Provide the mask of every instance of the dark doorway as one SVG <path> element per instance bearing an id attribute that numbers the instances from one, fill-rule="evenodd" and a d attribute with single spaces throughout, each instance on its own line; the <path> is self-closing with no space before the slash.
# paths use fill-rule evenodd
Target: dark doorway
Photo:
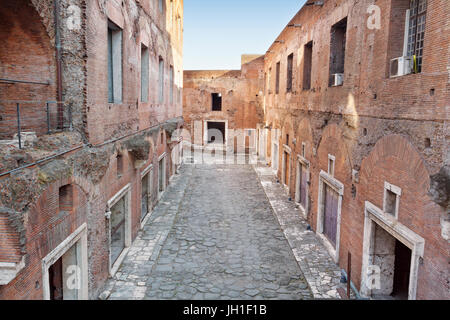
<path id="1" fill-rule="evenodd" d="M 62 257 L 56 261 L 49 269 L 50 294 L 50 300 L 63 300 L 63 268 Z"/>
<path id="2" fill-rule="evenodd" d="M 408 299 L 409 281 L 410 277 L 411 257 L 411 250 L 402 243 L 396 239 L 395 248 L 395 253 L 394 276 L 392 296 L 397 299 Z"/>
<path id="3" fill-rule="evenodd" d="M 224 144 L 225 142 L 225 122 L 207 122 L 208 138 L 208 143 L 215 143 Z"/>

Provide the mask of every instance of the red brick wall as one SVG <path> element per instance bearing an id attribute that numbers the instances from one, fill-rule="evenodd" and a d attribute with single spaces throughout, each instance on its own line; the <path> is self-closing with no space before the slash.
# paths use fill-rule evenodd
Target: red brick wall
<path id="1" fill-rule="evenodd" d="M 169 15 L 161 15 L 157 10 L 157 1 L 144 1 L 124 0 L 122 6 L 120 1 L 108 1 L 106 6 L 90 0 L 81 10 L 82 29 L 65 34 L 66 23 L 62 28 L 62 36 L 65 50 L 77 49 L 72 54 L 86 62 L 79 73 L 79 67 L 63 49 L 63 76 L 65 95 L 74 99 L 78 114 L 84 117 L 80 127 L 75 126 L 94 146 L 87 146 L 54 160 L 34 166 L 28 171 L 19 170 L 16 174 L 20 179 L 4 176 L 1 181 L 0 205 L 18 209 L 19 213 L 25 215 L 25 250 L 26 254 L 25 267 L 15 279 L 7 285 L 0 287 L 0 299 L 42 299 L 41 259 L 85 221 L 88 226 L 89 280 L 89 297 L 95 299 L 109 275 L 109 249 L 107 221 L 105 217 L 108 201 L 128 183 L 131 188 L 131 235 L 134 240 L 140 228 L 141 216 L 141 171 L 153 163 L 153 193 L 157 202 L 158 174 L 158 157 L 166 152 L 167 185 L 171 174 L 171 157 L 165 130 L 157 127 L 168 120 L 182 115 L 181 89 L 182 85 L 182 62 L 182 36 L 177 34 L 179 29 L 166 23 L 171 20 Z M 6 16 L 0 23 L 6 23 L 11 36 L 7 46 L 0 48 L 0 59 L 13 65 L 20 58 L 21 67 L 16 75 L 33 75 L 52 79 L 54 84 L 54 50 L 51 45 L 54 36 L 51 6 L 36 0 L 36 9 L 29 5 L 29 1 L 20 0 L 16 5 L 23 9 L 25 17 L 12 14 L 11 4 L 2 4 L 1 17 Z M 109 104 L 107 92 L 107 18 L 121 25 L 123 29 L 123 104 Z M 67 217 L 58 215 L 55 210 L 58 203 L 58 187 L 69 181 L 78 186 L 74 203 L 76 210 Z M 140 61 L 141 43 L 147 44 L 150 51 L 149 103 L 140 103 Z M 143 135 L 152 147 L 147 162 L 140 168 L 135 167 L 135 159 L 127 149 L 127 139 L 135 139 L 135 134 Z M 68 170 L 69 178 L 49 183 L 39 180 L 39 171 L 44 165 L 52 169 L 48 173 L 52 180 L 60 173 L 56 169 L 61 161 Z M 165 60 L 165 100 L 163 104 L 158 104 L 158 62 L 159 55 Z M 28 91 L 7 91 L 8 95 L 23 93 L 34 99 L 47 95 L 45 90 L 26 87 Z M 169 97 L 169 65 L 174 67 L 174 98 L 171 104 Z M 123 174 L 118 178 L 116 170 L 116 156 L 119 149 L 123 157 Z M 183 17 L 182 0 L 170 1 L 174 6 L 173 14 Z M 18 201 L 13 193 L 17 190 L 24 191 L 20 198 L 28 200 L 29 206 Z M 69 144 L 63 136 L 55 143 L 64 151 Z M 0 233 L 6 224 L 2 214 Z M 1 29 L 0 38 L 10 36 Z M 3 188 L 10 183 L 16 184 L 9 189 Z M 62 4 L 61 16 L 67 8 Z M 32 154 L 39 159 L 43 153 Z M 56 94 L 53 84 L 51 93 Z M 163 142 L 159 139 L 163 131 Z M 19 235 L 13 234 L 15 241 Z M 65 227 L 57 232 L 59 226 Z M 0 72 L 10 71 L 3 68 Z M 107 142 L 114 137 L 114 142 Z M 87 100 L 84 104 L 84 94 Z"/>
<path id="2" fill-rule="evenodd" d="M 33 131 L 39 134 L 47 133 L 46 116 L 46 101 L 56 101 L 56 88 L 55 84 L 56 78 L 55 50 L 36 10 L 31 6 L 27 0 L 19 0 L 17 1 L 3 1 L 0 5 L 0 40 L 2 44 L 0 48 L 0 78 L 25 81 L 48 83 L 49 85 L 0 82 L 0 140 L 11 139 L 17 132 L 17 124 L 16 103 L 20 103 L 22 126 L 23 131 Z"/>
<path id="3" fill-rule="evenodd" d="M 74 183 L 71 179 L 62 179 L 50 185 L 47 189 L 32 206 L 25 218 L 26 237 L 27 241 L 26 243 L 25 268 L 18 274 L 16 278 L 7 285 L 0 287 L 0 300 L 10 299 L 25 300 L 43 298 L 42 285 L 42 259 L 79 227 L 87 221 L 87 217 L 89 213 L 89 207 L 85 191 L 77 185 L 73 184 L 74 196 L 73 201 L 74 204 L 72 212 L 59 212 L 59 188 L 67 184 Z"/>
<path id="4" fill-rule="evenodd" d="M 441 236 L 440 216 L 446 211 L 434 203 L 427 194 L 431 175 L 437 172 L 448 161 L 444 120 L 448 118 L 448 52 L 444 52 L 450 43 L 450 35 L 441 29 L 446 20 L 443 8 L 447 5 L 444 0 L 428 1 L 423 68 L 421 73 L 389 79 L 389 60 L 402 54 L 397 44 L 402 36 L 400 28 L 404 23 L 405 3 L 399 0 L 365 1 L 358 2 L 330 0 L 323 6 L 306 6 L 288 23 L 302 24 L 302 28 L 286 27 L 277 39 L 286 42 L 273 44 L 266 55 L 264 70 L 272 69 L 271 81 L 265 96 L 265 123 L 282 130 L 282 143 L 284 143 L 286 131 L 297 138 L 296 145 L 289 145 L 295 151 L 292 160 L 301 152 L 301 142 L 306 140 L 306 157 L 311 163 L 311 173 L 309 221 L 313 228 L 317 227 L 318 176 L 321 169 L 327 171 L 328 153 L 336 156 L 335 177 L 344 184 L 344 196 L 342 205 L 339 265 L 346 269 L 348 250 L 352 253 L 352 279 L 359 288 L 361 277 L 362 249 L 364 226 L 364 201 L 368 200 L 382 208 L 384 180 L 402 188 L 399 221 L 425 239 L 424 263 L 419 267 L 417 299 L 448 298 L 448 259 L 450 255 L 447 242 Z M 331 26 L 347 16 L 347 35 L 344 85 L 337 87 L 328 87 L 330 39 Z M 313 47 L 311 90 L 302 90 L 303 74 L 303 46 L 312 40 Z M 368 7 L 374 3 L 381 9 L 381 28 L 372 30 L 367 27 Z M 292 93 L 286 93 L 286 57 L 294 52 L 294 76 Z M 275 94 L 275 68 L 281 61 L 280 94 Z M 291 166 L 290 195 L 295 196 L 295 160 Z M 360 172 L 360 183 L 352 180 L 352 169 Z M 279 175 L 281 179 L 281 167 L 282 144 L 280 143 Z M 427 146 L 426 138 L 431 140 L 431 146 Z M 267 160 L 273 151 L 268 149 Z"/>
<path id="5" fill-rule="evenodd" d="M 146 3 L 144 9 L 128 5 L 123 8 L 111 0 L 103 12 L 95 2 L 89 2 L 87 6 L 87 26 L 90 31 L 87 35 L 87 49 L 88 53 L 87 66 L 87 130 L 90 141 L 95 144 L 133 132 L 145 129 L 172 118 L 178 117 L 182 115 L 181 99 L 177 99 L 177 91 L 181 89 L 181 83 L 178 79 L 174 86 L 174 101 L 170 103 L 169 95 L 170 91 L 169 75 L 170 65 L 174 67 L 174 74 L 182 71 L 179 52 L 174 49 L 183 41 L 176 38 L 170 38 L 165 26 L 165 22 L 157 7 L 153 7 L 151 12 Z M 122 55 L 123 63 L 123 96 L 122 103 L 108 103 L 107 58 L 107 18 L 122 28 L 123 36 L 123 51 Z M 145 44 L 149 49 L 150 62 L 149 67 L 149 98 L 147 103 L 140 102 L 140 63 L 141 43 Z M 160 105 L 158 97 L 159 61 L 160 55 L 164 61 L 164 98 L 164 103 Z"/>
<path id="6" fill-rule="evenodd" d="M 194 121 L 211 119 L 218 120 L 228 120 L 228 129 L 256 129 L 256 125 L 262 122 L 261 93 L 263 89 L 263 59 L 260 57 L 243 65 L 241 70 L 205 71 L 184 71 L 183 116 L 188 130 L 193 130 L 193 125 Z M 222 111 L 212 111 L 211 93 L 222 93 Z"/>

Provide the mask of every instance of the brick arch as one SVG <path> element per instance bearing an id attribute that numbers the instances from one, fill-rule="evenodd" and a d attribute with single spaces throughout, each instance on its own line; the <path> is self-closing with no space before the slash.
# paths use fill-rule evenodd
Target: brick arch
<path id="1" fill-rule="evenodd" d="M 362 161 L 357 196 L 357 209 L 353 217 L 355 230 L 362 230 L 353 241 L 358 243 L 363 241 L 364 219 L 364 209 L 365 201 L 369 201 L 382 210 L 384 194 L 384 181 L 401 188 L 398 212 L 398 222 L 415 233 L 424 238 L 424 251 L 423 262 L 419 267 L 417 283 L 417 299 L 437 299 L 448 296 L 448 286 L 436 286 L 436 283 L 445 283 L 448 278 L 448 261 L 449 249 L 448 242 L 441 235 L 441 223 L 440 219 L 444 211 L 438 204 L 434 203 L 428 194 L 430 183 L 430 176 L 425 162 L 415 147 L 406 137 L 399 135 L 390 135 L 380 138 L 368 156 Z"/>
<path id="2" fill-rule="evenodd" d="M 292 119 L 291 117 L 287 117 L 283 123 L 282 132 L 281 139 L 282 137 L 282 144 L 285 144 L 285 140 L 286 134 L 289 134 L 290 138 L 290 142 L 295 136 L 294 128 L 293 124 Z"/>
<path id="3" fill-rule="evenodd" d="M 328 154 L 332 154 L 336 157 L 335 164 L 335 170 L 337 179 L 343 182 L 351 178 L 351 160 L 349 156 L 347 145 L 344 141 L 342 131 L 337 124 L 329 124 L 323 131 L 318 143 L 317 152 L 319 171 L 321 170 L 327 171 L 328 161 Z"/>
<path id="4" fill-rule="evenodd" d="M 306 143 L 305 150 L 307 160 L 312 158 L 313 137 L 313 133 L 309 119 L 305 118 L 303 118 L 297 127 L 296 134 L 296 153 L 301 154 L 302 146 L 302 142 Z"/>
<path id="5" fill-rule="evenodd" d="M 87 193 L 90 183 L 83 178 L 79 177 L 71 177 L 67 178 L 62 178 L 48 185 L 30 207 L 24 217 L 22 241 L 22 252 L 25 264 L 23 268 L 12 281 L 5 286 L 0 287 L 0 299 L 7 299 L 12 296 L 16 299 L 39 300 L 43 299 L 42 282 L 42 259 L 46 256 L 84 223 L 86 222 L 90 210 L 89 203 L 89 193 Z M 63 212 L 59 211 L 58 204 L 59 187 L 69 184 L 73 186 L 73 198 L 74 210 Z M 35 286 L 39 283 L 39 287 Z"/>
<path id="6" fill-rule="evenodd" d="M 85 178 L 78 176 L 71 176 L 73 177 L 63 178 L 50 184 L 39 196 L 31 206 L 29 211 L 28 211 L 26 219 L 30 227 L 39 227 L 46 224 L 40 220 L 46 220 L 46 218 L 51 219 L 58 214 L 58 198 L 59 188 L 70 184 L 73 188 L 73 209 L 71 214 L 77 215 L 79 213 L 83 213 L 81 211 L 86 209 L 85 214 L 87 214 L 87 208 L 90 197 L 94 196 L 91 192 L 94 188 L 92 184 Z M 27 229 L 27 234 L 32 229 Z M 77 225 L 72 231 L 76 229 Z M 46 210 L 41 210 L 43 208 Z"/>
<path id="7" fill-rule="evenodd" d="M 385 161 L 393 161 L 395 158 L 395 162 L 402 163 L 402 171 L 408 174 L 416 183 L 416 188 L 418 187 L 426 193 L 429 187 L 430 183 L 429 173 L 426 167 L 425 161 L 422 158 L 419 153 L 409 141 L 404 137 L 400 135 L 388 135 L 379 139 L 375 146 L 371 151 L 368 157 L 362 161 L 360 176 L 361 176 L 361 181 L 370 181 L 370 180 L 374 173 L 376 166 Z"/>

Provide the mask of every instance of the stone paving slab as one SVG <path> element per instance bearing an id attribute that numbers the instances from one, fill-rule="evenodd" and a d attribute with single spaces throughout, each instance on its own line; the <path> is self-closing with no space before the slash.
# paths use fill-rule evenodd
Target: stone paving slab
<path id="1" fill-rule="evenodd" d="M 253 167 L 257 173 L 261 183 L 269 200 L 279 224 L 306 279 L 315 299 L 340 299 L 340 295 L 337 291 L 337 287 L 344 287 L 345 284 L 340 283 L 341 272 L 339 266 L 336 265 L 320 240 L 313 231 L 307 231 L 308 222 L 304 219 L 300 210 L 296 205 L 294 201 L 289 201 L 287 193 L 285 189 L 277 180 L 271 168 L 261 165 L 257 165 Z M 355 297 L 352 291 L 351 299 Z"/>
<path id="2" fill-rule="evenodd" d="M 270 299 L 296 300 L 313 298 L 312 292 L 274 215 L 267 197 L 252 166 L 248 165 L 185 165 L 169 187 L 130 249 L 128 254 L 116 275 L 108 281 L 100 298 L 105 299 L 179 299 L 208 300 L 221 299 L 225 300 L 242 299 L 255 300 Z"/>

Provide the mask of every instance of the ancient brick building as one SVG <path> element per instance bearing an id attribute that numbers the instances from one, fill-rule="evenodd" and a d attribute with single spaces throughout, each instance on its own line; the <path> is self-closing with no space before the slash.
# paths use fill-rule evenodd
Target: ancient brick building
<path id="1" fill-rule="evenodd" d="M 449 235 L 450 214 L 449 209 L 449 79 L 448 75 L 450 35 L 448 28 L 449 2 L 444 0 L 395 0 L 365 1 L 327 0 L 323 1 L 308 1 L 289 23 L 266 53 L 264 67 L 265 80 L 263 138 L 266 142 L 266 159 L 277 173 L 281 183 L 285 184 L 288 195 L 298 204 L 312 228 L 323 241 L 337 264 L 347 271 L 348 254 L 351 253 L 351 281 L 362 296 L 419 299 L 448 299 L 450 275 L 448 265 L 450 256 Z M 379 286 L 373 276 L 379 274 Z"/>
<path id="2" fill-rule="evenodd" d="M 0 145 L 0 299 L 78 299 L 95 298 L 106 279 L 117 270 L 131 243 L 175 173 L 179 164 L 181 144 L 175 129 L 182 127 L 182 86 L 183 0 L 8 0 L 0 2 Z"/>
<path id="3" fill-rule="evenodd" d="M 270 164 L 290 198 L 297 203 L 303 215 L 335 261 L 344 271 L 348 271 L 350 253 L 352 286 L 364 297 L 427 299 L 448 298 L 450 275 L 448 265 L 450 256 L 449 167 L 449 83 L 448 79 L 450 34 L 448 30 L 449 2 L 442 0 L 388 0 L 374 1 L 326 0 L 322 1 L 308 1 L 287 25 L 265 54 L 264 65 L 254 64 L 254 75 L 263 73 L 264 83 L 243 81 L 239 71 L 227 72 L 197 71 L 185 72 L 184 116 L 192 131 L 196 120 L 205 122 L 198 124 L 202 136 L 196 141 L 211 142 L 205 120 L 226 119 L 233 127 L 256 129 L 258 158 Z M 244 102 L 253 100 L 256 113 L 264 112 L 264 120 L 258 123 L 259 118 L 248 114 Z M 215 92 L 222 95 L 224 111 L 215 112 Z M 256 92 L 263 92 L 263 98 L 254 99 Z"/>
<path id="4" fill-rule="evenodd" d="M 230 152 L 245 152 L 244 148 L 255 150 L 257 142 L 256 131 L 257 124 L 263 122 L 262 96 L 264 55 L 242 55 L 241 59 L 242 63 L 241 70 L 208 70 L 184 71 L 183 115 L 185 122 L 185 128 L 189 133 L 191 141 L 197 145 L 203 146 L 213 142 L 224 144 Z"/>

